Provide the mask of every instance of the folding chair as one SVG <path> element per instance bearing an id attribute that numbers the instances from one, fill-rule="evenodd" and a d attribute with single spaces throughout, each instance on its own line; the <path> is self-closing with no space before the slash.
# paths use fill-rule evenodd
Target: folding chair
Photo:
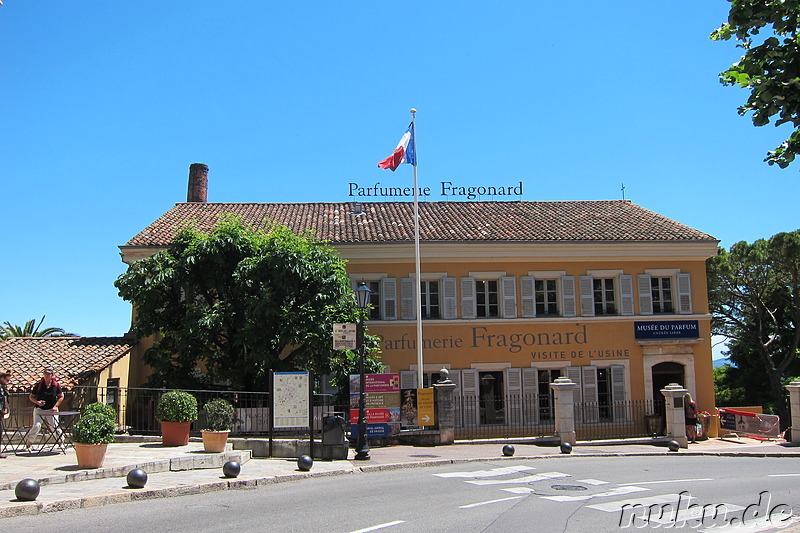
<path id="1" fill-rule="evenodd" d="M 25 451 L 25 436 L 31 427 L 33 407 L 27 407 L 19 408 L 10 408 L 10 416 L 3 421 L 3 433 L 0 448 L 4 452 L 12 452 L 16 454 L 20 452 L 20 450 Z"/>

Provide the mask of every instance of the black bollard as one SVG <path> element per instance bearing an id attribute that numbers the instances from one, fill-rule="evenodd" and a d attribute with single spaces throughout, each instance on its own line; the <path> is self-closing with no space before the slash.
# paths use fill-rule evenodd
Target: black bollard
<path id="1" fill-rule="evenodd" d="M 135 468 L 130 470 L 126 478 L 129 487 L 134 488 L 144 488 L 148 480 L 148 476 L 146 472 L 140 468 Z"/>
<path id="2" fill-rule="evenodd" d="M 223 473 L 225 477 L 234 478 L 238 476 L 241 471 L 241 467 L 239 463 L 235 461 L 227 461 L 223 466 Z"/>
<path id="3" fill-rule="evenodd" d="M 504 456 L 513 456 L 515 453 L 515 448 L 512 444 L 508 444 L 503 447 L 502 452 Z"/>
<path id="4" fill-rule="evenodd" d="M 560 450 L 562 454 L 570 454 L 572 450 L 572 446 L 570 443 L 566 442 L 562 442 L 560 445 Z"/>
<path id="5" fill-rule="evenodd" d="M 669 451 L 673 452 L 677 452 L 680 448 L 680 444 L 676 441 L 672 440 L 668 442 L 668 447 Z"/>
<path id="6" fill-rule="evenodd" d="M 35 501 L 40 493 L 40 486 L 38 480 L 27 478 L 19 481 L 15 488 L 15 495 L 18 500 L 23 501 Z"/>
<path id="7" fill-rule="evenodd" d="M 301 455 L 297 461 L 298 469 L 302 471 L 308 471 L 312 468 L 313 464 L 313 460 L 310 456 L 306 455 Z"/>

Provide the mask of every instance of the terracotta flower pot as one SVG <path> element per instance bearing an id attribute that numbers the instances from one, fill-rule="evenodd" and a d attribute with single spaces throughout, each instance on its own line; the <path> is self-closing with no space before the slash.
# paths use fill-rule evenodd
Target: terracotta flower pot
<path id="1" fill-rule="evenodd" d="M 189 441 L 189 434 L 192 422 L 171 422 L 161 421 L 162 435 L 162 444 L 165 446 L 186 446 Z"/>
<path id="2" fill-rule="evenodd" d="M 78 467 L 83 468 L 100 468 L 103 464 L 107 449 L 108 444 L 104 443 L 100 444 L 90 444 L 74 443 L 75 452 L 77 457 Z"/>
<path id="3" fill-rule="evenodd" d="M 220 453 L 225 451 L 229 431 L 218 431 L 202 430 L 201 432 L 203 440 L 204 450 L 208 452 Z"/>

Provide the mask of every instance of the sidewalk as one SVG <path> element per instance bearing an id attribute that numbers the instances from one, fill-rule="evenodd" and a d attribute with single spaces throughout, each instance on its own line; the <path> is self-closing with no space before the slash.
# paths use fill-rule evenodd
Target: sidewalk
<path id="1" fill-rule="evenodd" d="M 475 461 L 512 459 L 502 455 L 503 443 L 459 443 L 449 446 L 427 447 L 397 446 L 370 449 L 370 461 L 339 460 L 335 461 L 315 460 L 310 472 L 300 472 L 294 459 L 273 459 L 251 458 L 248 450 L 229 451 L 222 454 L 204 453 L 200 442 L 191 442 L 185 447 L 164 447 L 158 442 L 111 443 L 102 469 L 78 469 L 74 451 L 70 448 L 67 454 L 13 455 L 0 460 L 0 518 L 43 513 L 144 499 L 158 498 L 250 487 L 300 479 L 313 476 L 341 475 L 382 470 Z M 619 441 L 605 445 L 578 443 L 573 449 L 572 456 L 671 455 L 772 456 L 800 457 L 800 447 L 785 443 L 765 442 L 742 438 L 725 440 L 716 439 L 700 442 L 678 452 L 669 452 L 665 446 Z M 562 456 L 559 446 L 539 446 L 531 444 L 514 444 L 516 451 L 513 459 Z M 14 487 L 23 478 L 38 479 L 41 487 L 40 495 L 34 503 L 15 500 Z M 136 466 L 148 472 L 148 481 L 144 489 L 128 488 L 125 475 Z M 224 478 L 221 467 L 227 460 L 237 460 L 241 465 L 241 474 L 236 478 Z"/>

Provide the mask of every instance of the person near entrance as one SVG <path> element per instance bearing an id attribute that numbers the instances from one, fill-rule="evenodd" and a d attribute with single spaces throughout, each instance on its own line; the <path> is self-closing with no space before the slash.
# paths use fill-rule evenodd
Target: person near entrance
<path id="1" fill-rule="evenodd" d="M 9 398 L 7 387 L 9 379 L 13 372 L 9 369 L 4 372 L 0 372 L 0 445 L 3 441 L 4 420 L 10 411 Z M 6 454 L 2 453 L 2 447 L 0 447 L 0 459 L 7 458 Z"/>
<path id="2" fill-rule="evenodd" d="M 33 441 L 41 429 L 43 422 L 46 422 L 56 433 L 57 440 L 61 442 L 63 438 L 59 425 L 57 416 L 59 405 L 64 400 L 64 395 L 51 367 L 46 367 L 43 372 L 43 377 L 34 387 L 28 399 L 35 405 L 34 414 L 33 425 L 25 437 L 25 444 L 27 449 L 31 448 Z"/>
<path id="3" fill-rule="evenodd" d="M 684 411 L 685 417 L 686 433 L 690 443 L 695 443 L 697 438 L 697 405 L 693 400 L 691 394 L 687 393 L 684 398 Z"/>

